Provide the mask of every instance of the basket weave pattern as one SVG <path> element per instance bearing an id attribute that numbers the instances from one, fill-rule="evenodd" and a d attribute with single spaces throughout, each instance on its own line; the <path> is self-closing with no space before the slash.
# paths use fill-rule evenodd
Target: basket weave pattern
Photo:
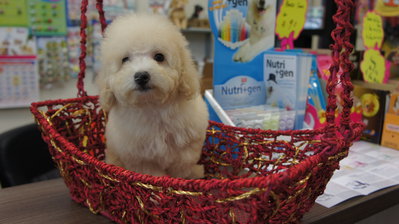
<path id="1" fill-rule="evenodd" d="M 201 161 L 205 166 L 207 179 L 203 180 L 185 180 L 166 177 L 155 177 L 133 173 L 101 162 L 104 157 L 104 114 L 97 103 L 97 97 L 86 97 L 63 101 L 47 101 L 38 106 L 41 114 L 38 120 L 42 127 L 43 137 L 50 146 L 51 153 L 69 189 L 74 200 L 87 206 L 94 213 L 102 212 L 118 222 L 163 223 L 168 219 L 172 223 L 235 223 L 257 223 L 261 220 L 267 220 L 271 223 L 280 223 L 282 219 L 289 223 L 298 222 L 302 215 L 313 203 L 316 197 L 322 193 L 325 185 L 337 166 L 340 159 L 346 156 L 347 151 L 327 158 L 322 152 L 328 145 L 319 140 L 315 140 L 315 134 L 321 135 L 323 130 L 315 131 L 286 132 L 264 131 L 235 128 L 212 122 L 210 123 Z"/>
<path id="2" fill-rule="evenodd" d="M 95 214 L 99 213 L 118 223 L 286 223 L 298 223 L 305 212 L 309 210 L 318 196 L 323 193 L 326 185 L 341 159 L 345 157 L 352 142 L 360 136 L 363 125 L 350 123 L 349 114 L 352 102 L 349 96 L 352 89 L 348 74 L 352 68 L 348 58 L 352 47 L 349 43 L 351 25 L 347 23 L 353 3 L 349 0 L 337 0 L 338 11 L 334 20 L 338 23 L 333 35 L 336 42 L 333 48 L 334 63 L 331 68 L 332 74 L 327 88 L 330 95 L 328 100 L 327 117 L 328 126 L 317 130 L 289 131 L 270 131 L 236 128 L 210 121 L 200 163 L 205 165 L 206 178 L 196 180 L 189 180 L 166 177 L 156 177 L 135 173 L 103 162 L 105 145 L 104 136 L 106 116 L 100 107 L 96 96 L 87 96 L 83 88 L 85 48 L 85 37 L 87 0 L 82 0 L 82 52 L 80 64 L 81 68 L 78 84 L 78 98 L 32 103 L 31 110 L 41 128 L 44 140 L 48 143 L 50 151 L 70 192 L 72 199 L 86 206 Z M 335 124 L 336 99 L 335 90 L 339 78 L 344 90 L 341 96 L 342 108 L 339 128 Z M 97 5 L 104 30 L 105 22 L 101 0 L 97 0 Z M 338 77 L 339 67 L 344 70 Z"/>

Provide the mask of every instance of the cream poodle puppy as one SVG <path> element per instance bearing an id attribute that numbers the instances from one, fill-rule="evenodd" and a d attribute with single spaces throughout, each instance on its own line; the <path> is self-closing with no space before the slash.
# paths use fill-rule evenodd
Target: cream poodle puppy
<path id="1" fill-rule="evenodd" d="M 165 17 L 159 15 L 129 14 L 118 18 L 108 26 L 101 47 L 101 53 L 102 67 L 96 81 L 100 91 L 100 103 L 102 107 L 108 114 L 105 134 L 107 139 L 106 162 L 122 167 L 135 172 L 157 176 L 167 176 L 183 178 L 201 178 L 204 174 L 203 166 L 198 164 L 208 125 L 208 113 L 206 105 L 200 94 L 200 77 L 197 72 L 187 47 L 188 43 L 178 29 Z"/>

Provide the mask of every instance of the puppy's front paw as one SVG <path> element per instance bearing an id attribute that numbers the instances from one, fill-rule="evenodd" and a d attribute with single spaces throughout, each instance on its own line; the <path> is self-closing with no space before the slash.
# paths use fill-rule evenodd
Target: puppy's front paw
<path id="1" fill-rule="evenodd" d="M 192 168 L 191 173 L 189 177 L 189 178 L 194 179 L 199 179 L 204 178 L 205 174 L 204 173 L 204 166 L 202 165 L 194 165 Z"/>
<path id="2" fill-rule="evenodd" d="M 243 60 L 243 53 L 242 48 L 240 49 L 234 54 L 233 59 L 235 62 L 242 62 Z"/>
<path id="3" fill-rule="evenodd" d="M 106 149 L 105 150 L 105 163 L 110 164 L 112 164 L 116 166 L 123 167 L 124 167 L 124 166 L 119 156 L 112 150 L 108 148 Z"/>
<path id="4" fill-rule="evenodd" d="M 244 62 L 242 63 L 247 62 L 248 62 L 252 60 L 253 58 L 253 56 L 249 53 L 244 55 L 241 57 L 241 62 Z"/>

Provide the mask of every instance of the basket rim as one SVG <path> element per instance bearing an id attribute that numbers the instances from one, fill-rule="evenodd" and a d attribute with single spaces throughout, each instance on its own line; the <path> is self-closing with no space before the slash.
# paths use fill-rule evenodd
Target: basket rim
<path id="1" fill-rule="evenodd" d="M 261 176 L 232 179 L 189 179 L 177 178 L 166 176 L 158 177 L 150 175 L 138 173 L 110 164 L 105 163 L 90 155 L 79 150 L 74 144 L 70 142 L 56 130 L 44 116 L 40 113 L 38 108 L 43 106 L 56 105 L 62 103 L 87 102 L 93 99 L 98 99 L 98 96 L 86 96 L 81 97 L 57 100 L 49 100 L 32 103 L 30 109 L 41 128 L 46 130 L 50 136 L 64 146 L 64 152 L 81 160 L 87 165 L 91 165 L 113 175 L 117 179 L 131 183 L 135 183 L 139 182 L 167 188 L 172 187 L 178 189 L 183 189 L 191 191 L 208 191 L 213 189 L 228 188 L 267 188 L 271 190 L 282 185 L 276 183 L 283 183 L 288 185 L 301 179 L 305 176 L 320 163 L 327 162 L 329 155 L 332 148 L 341 148 L 348 145 L 347 142 L 340 138 L 336 138 L 333 142 L 327 142 L 323 141 L 319 144 L 325 145 L 323 150 L 314 155 L 309 156 L 299 163 L 292 166 L 286 169 L 282 172 L 275 173 L 265 176 Z M 249 129 L 229 126 L 218 122 L 210 121 L 210 124 L 234 130 L 256 131 L 261 134 L 273 133 L 282 135 L 309 134 L 323 134 L 324 128 L 313 130 L 278 131 L 267 130 Z"/>

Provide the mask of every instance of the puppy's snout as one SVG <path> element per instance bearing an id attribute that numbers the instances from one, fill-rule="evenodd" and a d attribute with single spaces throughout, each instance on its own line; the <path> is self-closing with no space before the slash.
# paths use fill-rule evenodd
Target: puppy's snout
<path id="1" fill-rule="evenodd" d="M 135 83 L 140 86 L 143 87 L 150 81 L 150 74 L 148 72 L 144 71 L 140 72 L 135 73 L 134 78 Z"/>
<path id="2" fill-rule="evenodd" d="M 259 0 L 259 5 L 260 7 L 264 7 L 265 5 L 265 0 Z"/>

